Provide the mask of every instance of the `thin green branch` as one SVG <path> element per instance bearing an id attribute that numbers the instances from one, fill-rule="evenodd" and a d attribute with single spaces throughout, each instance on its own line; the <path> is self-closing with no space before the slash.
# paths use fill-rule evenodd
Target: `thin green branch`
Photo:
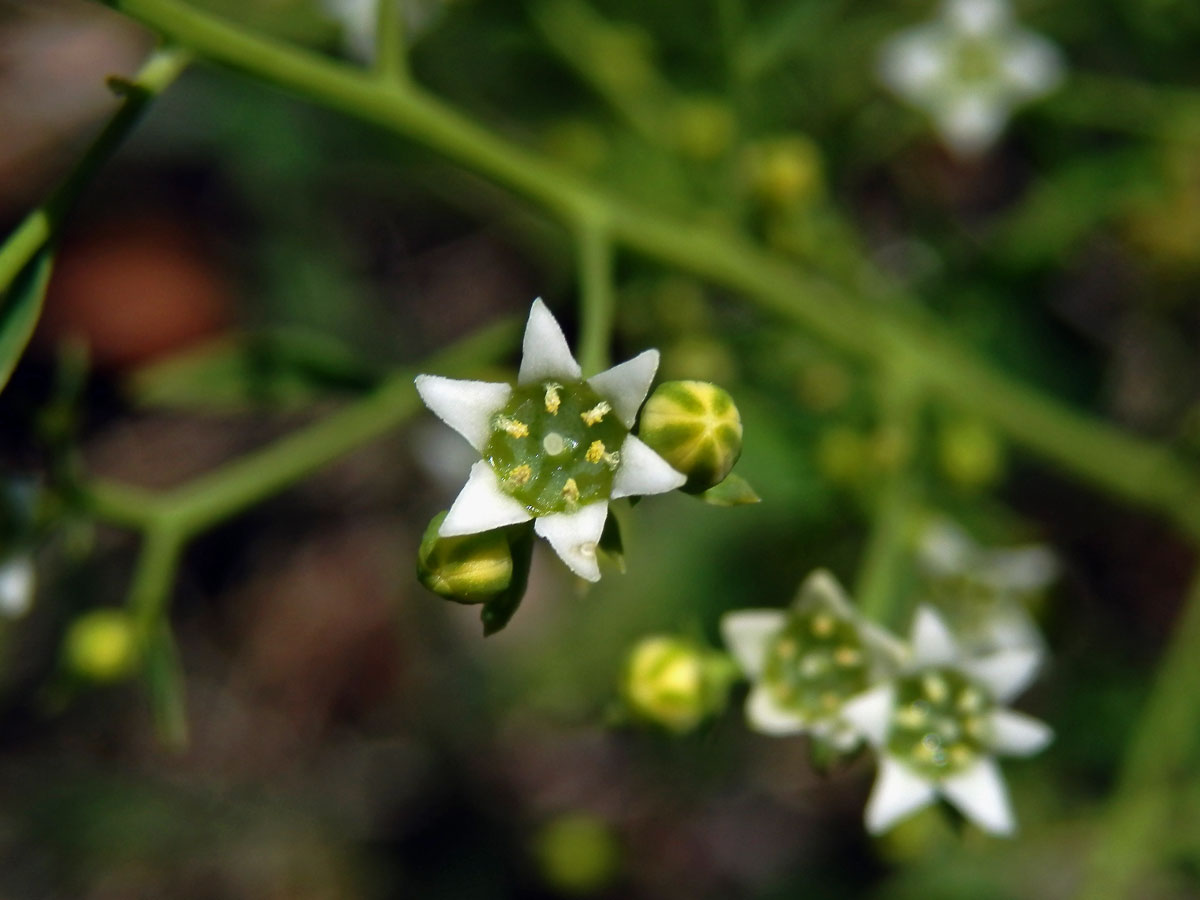
<path id="1" fill-rule="evenodd" d="M 1138 880 L 1163 861 L 1155 849 L 1170 841 L 1171 814 L 1177 807 L 1180 789 L 1194 778 L 1197 749 L 1200 744 L 1200 703 L 1196 703 L 1200 682 L 1200 571 L 1197 572 L 1166 652 L 1159 665 L 1152 689 L 1139 720 L 1135 723 L 1115 792 L 1102 822 L 1099 838 L 1094 846 L 1087 878 L 1079 896 L 1091 900 L 1122 900 L 1137 895 Z"/>
<path id="2" fill-rule="evenodd" d="M 67 177 L 44 204 L 28 214 L 0 247 L 0 292 L 6 289 L 35 254 L 52 239 L 81 191 L 91 180 L 99 168 L 110 158 L 142 116 L 149 104 L 179 76 L 189 63 L 190 53 L 177 48 L 161 48 L 152 53 L 131 81 L 113 79 L 110 83 L 124 98 L 121 105 Z"/>
<path id="3" fill-rule="evenodd" d="M 410 80 L 406 41 L 405 24 L 401 7 L 401 0 L 377 0 L 375 57 L 374 62 L 374 70 L 378 78 L 385 83 L 400 86 L 407 85 Z"/>
<path id="4" fill-rule="evenodd" d="M 901 616 L 898 607 L 903 598 L 899 583 L 907 554 L 907 538 L 917 503 L 912 464 L 917 450 L 921 396 L 915 384 L 902 371 L 882 380 L 881 389 L 879 438 L 890 447 L 892 456 L 882 484 L 877 491 L 872 527 L 855 587 L 855 597 L 864 616 L 889 628 L 898 627 Z"/>
<path id="5" fill-rule="evenodd" d="M 606 228 L 599 222 L 589 220 L 580 226 L 577 237 L 581 311 L 582 315 L 579 346 L 579 361 L 586 377 L 608 368 L 616 302 L 613 280 L 613 247 Z"/>

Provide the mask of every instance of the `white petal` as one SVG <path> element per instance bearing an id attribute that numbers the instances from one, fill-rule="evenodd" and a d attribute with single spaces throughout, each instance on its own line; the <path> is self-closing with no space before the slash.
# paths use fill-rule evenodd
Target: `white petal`
<path id="1" fill-rule="evenodd" d="M 1063 66 L 1060 53 L 1054 45 L 1040 36 L 1025 32 L 1013 40 L 1002 61 L 1004 74 L 1010 86 L 1017 90 L 1023 98 L 1033 98 L 1053 90 L 1061 80 Z"/>
<path id="2" fill-rule="evenodd" d="M 880 758 L 879 771 L 866 807 L 865 816 L 866 828 L 873 833 L 880 833 L 917 810 L 927 805 L 934 799 L 935 791 L 932 783 L 892 757 L 884 756 Z"/>
<path id="3" fill-rule="evenodd" d="M 523 354 L 518 377 L 518 385 L 524 385 L 547 379 L 562 379 L 568 381 L 578 381 L 581 377 L 581 369 L 571 351 L 560 326 L 541 298 L 536 298 L 532 305 L 523 340 Z"/>
<path id="4" fill-rule="evenodd" d="M 1034 754 L 1045 748 L 1053 740 L 1053 731 L 1048 725 L 1027 715 L 1009 709 L 997 709 L 989 716 L 989 725 L 991 733 L 990 748 L 1001 755 L 1026 756 Z"/>
<path id="5" fill-rule="evenodd" d="M 961 157 L 970 157 L 979 155 L 995 142 L 1005 128 L 1009 114 L 1009 108 L 1007 103 L 990 94 L 980 93 L 967 93 L 956 97 L 945 103 L 935 114 L 938 129 L 950 150 Z"/>
<path id="6" fill-rule="evenodd" d="M 775 736 L 781 736 L 801 733 L 806 730 L 806 724 L 802 717 L 781 707 L 775 700 L 766 686 L 760 683 L 753 687 L 747 699 L 746 714 L 748 724 L 756 731 Z"/>
<path id="7" fill-rule="evenodd" d="M 32 559 L 26 555 L 10 559 L 0 567 L 0 614 L 13 618 L 23 615 L 30 608 L 34 590 L 34 568 Z"/>
<path id="8" fill-rule="evenodd" d="M 841 709 L 840 716 L 868 741 L 875 746 L 881 746 L 886 742 L 890 728 L 892 714 L 895 703 L 895 688 L 889 683 L 885 683 L 856 696 L 845 702 Z"/>
<path id="9" fill-rule="evenodd" d="M 877 662 L 884 664 L 886 668 L 891 668 L 906 662 L 910 654 L 910 650 L 905 643 L 883 627 L 869 621 L 858 621 L 859 633 L 865 644 L 869 645 L 877 655 Z"/>
<path id="10" fill-rule="evenodd" d="M 1004 0 L 949 0 L 945 8 L 945 16 L 957 30 L 966 35 L 980 37 L 996 32 L 1008 17 L 1008 8 Z"/>
<path id="11" fill-rule="evenodd" d="M 571 570 L 584 579 L 594 582 L 601 578 L 596 553 L 597 548 L 608 513 L 608 505 L 605 501 L 583 505 L 577 511 L 569 513 L 557 513 L 538 517 L 535 521 L 535 532 L 547 540 L 558 555 Z"/>
<path id="12" fill-rule="evenodd" d="M 1034 546 L 992 551 L 984 555 L 980 562 L 978 578 L 998 593 L 1013 592 L 1023 594 L 1035 592 L 1044 588 L 1054 580 L 1058 572 L 1058 562 L 1055 554 L 1046 547 L 1035 545 Z"/>
<path id="13" fill-rule="evenodd" d="M 921 605 L 916 611 L 910 636 L 914 664 L 921 666 L 933 666 L 946 664 L 955 661 L 959 655 L 959 649 L 952 635 L 940 616 L 929 605 Z"/>
<path id="14" fill-rule="evenodd" d="M 781 610 L 741 610 L 727 614 L 722 619 L 720 625 L 724 643 L 735 658 L 746 676 L 753 679 L 760 675 L 764 667 L 768 643 L 783 627 L 787 617 Z"/>
<path id="15" fill-rule="evenodd" d="M 679 488 L 686 483 L 686 477 L 673 468 L 647 445 L 632 434 L 626 437 L 620 449 L 620 462 L 614 477 L 611 494 L 613 499 L 631 496 L 649 495 L 663 493 Z"/>
<path id="16" fill-rule="evenodd" d="M 494 472 L 486 461 L 480 460 L 473 465 L 467 481 L 451 507 L 438 532 L 441 537 L 448 537 L 476 533 L 529 520 L 532 516 L 526 507 L 516 499 L 501 490 Z"/>
<path id="17" fill-rule="evenodd" d="M 1017 648 L 998 651 L 987 656 L 962 662 L 962 669 L 979 681 L 986 685 L 998 703 L 1006 703 L 1021 693 L 1032 681 L 1036 675 L 1042 658 L 1040 651 L 1029 648 Z"/>
<path id="18" fill-rule="evenodd" d="M 508 384 L 456 379 L 430 375 L 418 375 L 415 380 L 416 389 L 423 402 L 444 422 L 464 437 L 476 451 L 482 452 L 490 436 L 492 416 L 504 407 L 512 393 L 512 388 Z"/>
<path id="19" fill-rule="evenodd" d="M 855 613 L 841 585 L 831 573 L 823 569 L 818 569 L 811 573 L 801 585 L 796 608 L 803 610 L 819 607 L 829 611 L 839 618 L 850 620 L 855 618 Z"/>
<path id="20" fill-rule="evenodd" d="M 897 93 L 913 99 L 926 93 L 945 77 L 948 64 L 947 47 L 942 28 L 919 27 L 902 32 L 886 43 L 880 56 L 879 73 L 884 83 Z"/>
<path id="21" fill-rule="evenodd" d="M 1011 835 L 1016 828 L 1005 784 L 994 759 L 988 757 L 980 760 L 961 773 L 942 779 L 939 784 L 939 791 L 969 819 L 981 828 L 996 835 Z"/>
<path id="22" fill-rule="evenodd" d="M 938 517 L 923 530 L 919 540 L 918 554 L 921 565 L 928 573 L 938 576 L 952 576 L 961 574 L 970 569 L 978 552 L 978 548 L 970 537 L 960 526 L 948 519 Z"/>
<path id="23" fill-rule="evenodd" d="M 610 402 L 614 410 L 627 428 L 631 428 L 635 422 L 637 413 L 647 395 L 659 364 L 659 351 L 650 349 L 625 362 L 604 371 L 588 379 L 588 384 L 602 397 Z"/>

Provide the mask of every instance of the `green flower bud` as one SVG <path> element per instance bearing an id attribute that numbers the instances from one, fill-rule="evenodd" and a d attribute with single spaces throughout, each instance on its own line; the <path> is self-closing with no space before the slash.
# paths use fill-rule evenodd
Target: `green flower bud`
<path id="1" fill-rule="evenodd" d="M 66 633 L 62 647 L 63 659 L 67 669 L 90 680 L 101 682 L 113 682 L 121 680 L 132 674 L 140 659 L 140 649 L 133 620 L 123 609 L 98 609 L 84 614 L 71 623 Z"/>
<path id="2" fill-rule="evenodd" d="M 708 382 L 692 381 L 672 381 L 661 384 L 646 401 L 640 418 L 639 437 L 673 467 L 689 479 L 682 489 L 689 493 L 700 493 L 721 482 L 729 473 L 741 454 L 743 431 L 739 413 L 730 395 L 724 390 Z"/>
<path id="3" fill-rule="evenodd" d="M 819 193 L 823 180 L 820 151 L 811 140 L 801 135 L 793 135 L 759 143 L 751 148 L 748 154 L 748 165 L 752 187 L 757 197 L 764 205 L 781 210 L 788 210 L 808 203 Z"/>
<path id="4" fill-rule="evenodd" d="M 447 514 L 444 510 L 432 519 L 424 534 L 418 551 L 417 572 L 419 581 L 429 590 L 447 599 L 466 604 L 485 603 L 506 589 L 512 580 L 513 564 L 510 543 L 502 530 L 495 530 L 454 537 L 439 537 L 438 530 Z"/>
<path id="5" fill-rule="evenodd" d="M 626 706 L 638 718 L 679 734 L 691 731 L 705 718 L 723 707 L 734 672 L 730 661 L 722 654 L 705 649 L 685 639 L 671 636 L 652 636 L 639 641 L 629 653 L 624 667 L 621 689 Z"/>
<path id="6" fill-rule="evenodd" d="M 974 420 L 961 419 L 944 424 L 937 438 L 937 453 L 941 469 L 952 482 L 967 490 L 983 490 L 993 485 L 1004 475 L 1005 457 L 1003 444 L 992 429 L 985 424 Z"/>
<path id="7" fill-rule="evenodd" d="M 695 97 L 682 100 L 674 111 L 675 138 L 680 151 L 692 158 L 703 161 L 716 159 L 731 146 L 736 132 L 736 122 L 729 106 L 718 99 L 703 97 Z"/>
<path id="8" fill-rule="evenodd" d="M 591 894 L 601 890 L 609 884 L 617 873 L 620 860 L 620 850 L 611 827 L 601 819 L 585 813 L 573 813 L 556 818 L 544 825 L 535 837 L 533 849 L 545 882 L 559 893 L 571 895 Z"/>

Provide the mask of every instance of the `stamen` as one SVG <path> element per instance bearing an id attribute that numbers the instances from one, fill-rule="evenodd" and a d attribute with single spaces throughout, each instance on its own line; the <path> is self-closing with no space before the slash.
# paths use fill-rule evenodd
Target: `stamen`
<path id="1" fill-rule="evenodd" d="M 561 402 L 558 392 L 562 385 L 551 382 L 545 384 L 545 410 L 553 415 L 557 415 Z"/>
<path id="2" fill-rule="evenodd" d="M 925 676 L 922 680 L 922 686 L 926 695 L 932 702 L 940 704 L 945 701 L 949 692 L 948 686 L 943 678 L 936 674 L 930 673 Z"/>
<path id="3" fill-rule="evenodd" d="M 592 426 L 602 421 L 605 415 L 611 412 L 612 408 L 609 402 L 602 400 L 593 408 L 580 414 L 584 422 L 588 426 Z"/>
<path id="4" fill-rule="evenodd" d="M 596 440 L 591 443 L 586 453 L 585 457 L 588 462 L 596 464 L 601 462 L 606 458 L 605 446 L 602 441 Z"/>
<path id="5" fill-rule="evenodd" d="M 565 501 L 569 504 L 573 504 L 578 502 L 580 494 L 576 481 L 572 478 L 568 478 L 562 489 L 562 495 Z"/>
<path id="6" fill-rule="evenodd" d="M 498 416 L 495 422 L 495 427 L 505 432 L 515 438 L 522 438 L 528 436 L 529 432 L 529 428 L 526 424 L 516 419 L 505 416 Z"/>
<path id="7" fill-rule="evenodd" d="M 927 713 L 923 706 L 914 703 L 908 705 L 897 711 L 894 715 L 894 721 L 899 725 L 905 728 L 915 729 L 921 727 L 925 722 L 927 718 Z"/>
<path id="8" fill-rule="evenodd" d="M 834 631 L 835 623 L 833 617 L 824 613 L 814 616 L 811 625 L 811 629 L 814 635 L 821 637 L 826 637 Z"/>
<path id="9" fill-rule="evenodd" d="M 841 666 L 847 667 L 857 665 L 861 660 L 861 653 L 856 649 L 850 646 L 843 646 L 834 651 L 833 655 L 835 663 Z"/>
<path id="10" fill-rule="evenodd" d="M 522 464 L 509 471 L 508 475 L 508 480 L 513 484 L 519 486 L 527 484 L 530 480 L 532 476 L 532 468 L 527 464 Z"/>

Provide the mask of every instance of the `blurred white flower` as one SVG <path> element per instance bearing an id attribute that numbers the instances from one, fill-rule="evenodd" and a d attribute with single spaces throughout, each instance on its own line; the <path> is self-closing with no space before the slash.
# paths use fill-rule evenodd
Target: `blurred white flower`
<path id="1" fill-rule="evenodd" d="M 366 63 L 374 61 L 379 4 L 388 2 L 399 3 L 407 35 L 410 40 L 429 28 L 449 0 L 320 0 L 322 7 L 328 16 L 341 24 L 343 48 L 353 58 Z"/>
<path id="2" fill-rule="evenodd" d="M 879 72 L 884 83 L 899 96 L 928 113 L 949 149 L 961 157 L 976 156 L 995 142 L 1014 108 L 1052 91 L 1062 79 L 1063 63 L 1058 49 L 1047 39 L 1021 28 L 1012 21 L 1007 0 L 946 0 L 938 20 L 902 31 L 885 43 L 880 54 Z"/>
<path id="3" fill-rule="evenodd" d="M 917 541 L 918 564 L 928 584 L 931 599 L 945 618 L 949 619 L 959 640 L 976 652 L 1024 646 L 1044 651 L 1044 641 L 1027 608 L 1027 603 L 1050 586 L 1059 574 L 1059 563 L 1054 553 L 1044 545 L 1031 545 L 1006 548 L 983 547 L 955 522 L 938 516 L 925 526 Z"/>
<path id="4" fill-rule="evenodd" d="M 835 577 L 820 569 L 807 577 L 791 610 L 747 610 L 727 614 L 721 621 L 723 639 L 746 676 L 754 681 L 746 706 L 746 718 L 753 729 L 772 735 L 809 733 L 843 752 L 854 748 L 862 738 L 840 714 L 845 701 L 862 693 L 882 677 L 893 672 L 903 652 L 902 644 L 881 628 L 861 618 L 849 603 Z"/>
<path id="5" fill-rule="evenodd" d="M 1001 836 L 1013 833 L 1016 827 L 1007 792 L 995 755 L 1027 756 L 1042 750 L 1052 739 L 1051 729 L 1040 721 L 1003 707 L 1028 685 L 1037 671 L 1041 654 L 1031 649 L 1010 649 L 979 657 L 966 657 L 940 617 L 928 605 L 918 608 L 911 631 L 911 658 L 901 675 L 845 703 L 841 713 L 879 752 L 879 771 L 864 814 L 868 830 L 878 834 L 942 796 L 982 829 Z"/>
<path id="6" fill-rule="evenodd" d="M 19 554 L 12 556 L 0 563 L 0 617 L 17 618 L 25 614 L 32 605 L 35 588 L 34 564 L 31 556 Z"/>
<path id="7" fill-rule="evenodd" d="M 596 552 L 607 517 L 609 499 L 669 492 L 682 486 L 687 479 L 630 432 L 658 367 L 659 353 L 653 349 L 585 380 L 556 320 L 539 298 L 532 305 L 524 337 L 517 386 L 420 374 L 415 381 L 420 398 L 436 415 L 466 439 L 483 458 L 473 464 L 467 480 L 437 532 L 442 538 L 471 534 L 534 520 L 534 528 L 576 574 L 592 582 L 600 578 Z"/>

